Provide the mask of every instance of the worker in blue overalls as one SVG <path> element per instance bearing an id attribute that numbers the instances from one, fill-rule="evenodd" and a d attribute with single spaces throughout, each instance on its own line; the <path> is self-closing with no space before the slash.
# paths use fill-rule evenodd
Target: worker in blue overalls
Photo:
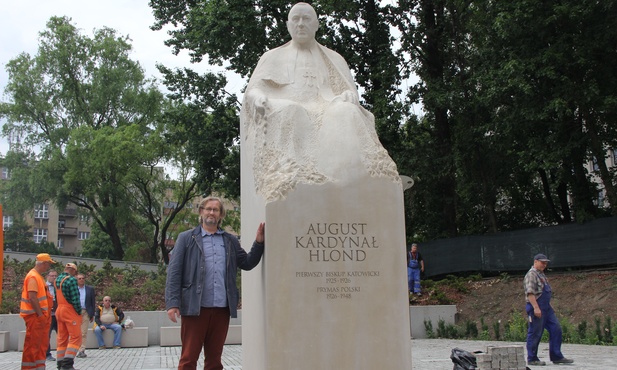
<path id="1" fill-rule="evenodd" d="M 550 360 L 555 364 L 572 364 L 573 360 L 564 357 L 561 351 L 562 335 L 562 330 L 560 324 L 550 303 L 552 291 L 547 278 L 544 272 L 550 260 L 543 254 L 537 254 L 534 258 L 534 265 L 526 274 L 524 280 L 524 286 L 526 297 L 526 309 L 529 324 L 526 344 L 528 365 L 532 365 L 543 366 L 547 364 L 543 361 L 540 361 L 537 355 L 539 344 L 541 340 L 544 329 L 548 330 L 549 338 L 549 352 Z"/>
<path id="2" fill-rule="evenodd" d="M 408 288 L 410 294 L 415 294 L 419 296 L 421 295 L 421 285 L 420 280 L 421 272 L 424 272 L 424 262 L 423 258 L 418 250 L 417 244 L 415 242 L 411 247 L 411 248 L 407 255 Z"/>

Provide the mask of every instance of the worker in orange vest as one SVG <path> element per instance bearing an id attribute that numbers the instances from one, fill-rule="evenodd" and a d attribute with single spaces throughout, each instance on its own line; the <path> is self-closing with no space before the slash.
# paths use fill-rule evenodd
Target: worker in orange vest
<path id="1" fill-rule="evenodd" d="M 49 329 L 51 322 L 51 309 L 53 306 L 53 299 L 47 287 L 43 274 L 49 270 L 52 264 L 56 263 L 48 253 L 41 253 L 36 256 L 35 267 L 29 271 L 24 280 L 20 306 L 20 316 L 25 320 L 26 330 L 22 358 L 21 369 L 45 369 L 46 353 L 49 343 Z"/>
<path id="2" fill-rule="evenodd" d="M 56 295 L 58 306 L 56 310 L 56 318 L 58 326 L 57 349 L 57 361 L 58 369 L 67 370 L 75 370 L 73 366 L 75 358 L 81 345 L 82 338 L 81 333 L 81 323 L 82 323 L 80 298 L 76 276 L 77 274 L 77 266 L 73 263 L 67 263 L 63 273 L 59 275 L 55 282 L 56 290 Z"/>

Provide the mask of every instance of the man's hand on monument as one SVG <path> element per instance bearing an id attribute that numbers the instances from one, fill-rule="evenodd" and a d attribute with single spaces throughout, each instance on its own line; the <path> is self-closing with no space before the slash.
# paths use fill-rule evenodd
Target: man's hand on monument
<path id="1" fill-rule="evenodd" d="M 264 243 L 265 237 L 265 223 L 261 222 L 258 227 L 256 236 L 255 241 L 261 244 Z"/>
<path id="2" fill-rule="evenodd" d="M 180 317 L 179 309 L 177 308 L 169 308 L 171 309 L 167 310 L 168 317 L 172 322 L 176 323 L 177 321 L 177 317 Z"/>

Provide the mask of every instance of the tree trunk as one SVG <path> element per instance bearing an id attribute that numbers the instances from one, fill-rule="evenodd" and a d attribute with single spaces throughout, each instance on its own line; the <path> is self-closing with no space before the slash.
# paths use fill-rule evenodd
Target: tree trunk
<path id="1" fill-rule="evenodd" d="M 115 220 L 111 220 L 106 222 L 106 226 L 107 232 L 110 237 L 112 244 L 114 255 L 110 258 L 115 260 L 122 261 L 124 256 L 124 252 L 121 240 L 119 231 L 115 222 Z"/>
<path id="2" fill-rule="evenodd" d="M 544 169 L 540 168 L 538 170 L 542 184 L 543 193 L 547 206 L 549 212 L 553 218 L 557 223 L 562 223 L 563 221 L 556 209 L 556 207 L 552 197 L 552 194 L 548 177 Z"/>
<path id="3" fill-rule="evenodd" d="M 590 139 L 591 150 L 594 155 L 595 156 L 601 181 L 606 193 L 606 197 L 609 203 L 611 209 L 611 213 L 613 216 L 617 216 L 617 190 L 613 184 L 613 177 L 610 171 L 606 165 L 605 155 L 605 151 L 603 148 L 603 144 L 598 135 L 596 125 L 593 117 L 587 117 L 585 121 L 588 135 Z"/>
<path id="4" fill-rule="evenodd" d="M 434 114 L 435 133 L 438 157 L 442 166 L 439 170 L 441 175 L 437 181 L 436 188 L 441 195 L 442 229 L 450 238 L 456 236 L 458 232 L 456 216 L 456 182 L 454 172 L 453 148 L 450 124 L 448 116 L 448 108 L 442 100 L 432 99 L 425 99 L 425 107 Z M 443 8 L 437 8 L 433 1 L 422 1 L 422 19 L 426 32 L 426 39 L 424 47 L 425 57 L 425 69 L 428 76 L 425 80 L 427 89 L 432 91 L 432 96 L 444 94 L 445 78 L 444 74 L 445 56 L 440 46 L 444 37 L 442 26 L 437 24 L 437 18 L 443 19 Z"/>

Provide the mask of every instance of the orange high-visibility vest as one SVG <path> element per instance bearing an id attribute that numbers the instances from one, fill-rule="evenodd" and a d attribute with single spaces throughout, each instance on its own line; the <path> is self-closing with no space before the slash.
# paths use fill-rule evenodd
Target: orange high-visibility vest
<path id="1" fill-rule="evenodd" d="M 28 293 L 28 283 L 29 279 L 33 278 L 36 280 L 38 289 L 37 292 L 37 298 L 44 315 L 49 317 L 53 299 L 47 288 L 45 281 L 41 274 L 33 268 L 29 272 L 25 277 L 20 306 L 20 316 L 24 317 L 29 315 L 36 314 L 36 312 L 30 301 Z"/>

